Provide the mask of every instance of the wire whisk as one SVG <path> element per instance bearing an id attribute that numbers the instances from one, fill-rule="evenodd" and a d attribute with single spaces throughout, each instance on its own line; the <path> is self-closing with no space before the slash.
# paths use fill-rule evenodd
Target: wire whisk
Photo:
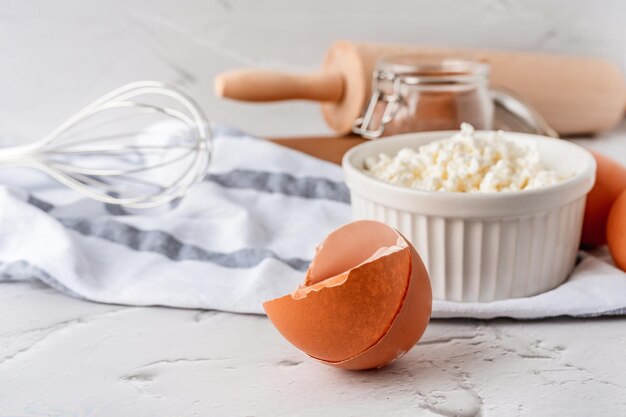
<path id="1" fill-rule="evenodd" d="M 0 149 L 0 167 L 25 167 L 37 169 L 77 192 L 104 203 L 121 205 L 131 208 L 150 208 L 166 203 L 184 196 L 193 185 L 204 178 L 209 167 L 212 151 L 211 132 L 207 121 L 198 105 L 186 94 L 174 87 L 159 82 L 141 81 L 126 85 L 114 90 L 82 109 L 49 134 L 36 142 L 24 145 Z"/>

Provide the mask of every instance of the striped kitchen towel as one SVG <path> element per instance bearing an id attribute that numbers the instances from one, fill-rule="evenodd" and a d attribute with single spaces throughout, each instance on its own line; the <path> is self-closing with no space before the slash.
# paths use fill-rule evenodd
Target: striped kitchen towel
<path id="1" fill-rule="evenodd" d="M 350 220 L 349 194 L 339 167 L 228 128 L 215 128 L 215 152 L 210 173 L 190 194 L 175 205 L 152 211 L 132 211 L 86 199 L 35 172 L 24 170 L 0 170 L 0 229 L 0 281 L 39 280 L 70 296 L 99 302 L 135 305 L 158 305 L 186 308 L 216 309 L 244 313 L 262 313 L 262 301 L 291 292 L 301 282 L 316 246 L 330 231 Z M 433 316 L 489 318 L 503 316 L 519 318 L 537 318 L 562 315 L 585 316 L 626 313 L 626 274 L 614 268 L 606 258 L 584 254 L 572 277 L 557 289 L 535 297 L 486 303 L 464 304 L 435 301 Z"/>

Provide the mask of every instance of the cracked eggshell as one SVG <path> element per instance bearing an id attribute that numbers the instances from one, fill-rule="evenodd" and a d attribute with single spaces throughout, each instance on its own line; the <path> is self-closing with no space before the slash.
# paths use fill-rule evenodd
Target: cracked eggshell
<path id="1" fill-rule="evenodd" d="M 363 220 L 348 224 L 332 232 L 319 247 L 302 285 L 291 294 L 265 302 L 264 308 L 272 323 L 286 339 L 313 358 L 330 365 L 346 369 L 365 369 L 381 367 L 392 362 L 412 348 L 422 335 L 429 321 L 432 307 L 432 295 L 429 277 L 423 262 L 411 244 L 396 230 L 380 222 Z"/>

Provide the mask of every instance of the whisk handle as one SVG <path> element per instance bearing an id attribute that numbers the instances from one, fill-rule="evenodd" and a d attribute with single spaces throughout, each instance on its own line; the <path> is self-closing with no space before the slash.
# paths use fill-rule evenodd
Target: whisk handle
<path id="1" fill-rule="evenodd" d="M 29 144 L 10 147 L 0 148 L 0 165 L 7 165 L 18 161 L 22 161 L 25 159 L 31 158 L 40 146 L 40 142 L 36 142 Z"/>

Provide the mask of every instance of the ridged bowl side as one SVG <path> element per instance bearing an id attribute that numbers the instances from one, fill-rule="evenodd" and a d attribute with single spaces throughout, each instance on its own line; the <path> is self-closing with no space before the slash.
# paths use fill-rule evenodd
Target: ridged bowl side
<path id="1" fill-rule="evenodd" d="M 566 280 L 574 265 L 580 240 L 585 201 L 583 197 L 561 206 L 538 214 L 497 219 L 464 219 L 427 215 L 391 208 L 375 202 L 352 191 L 351 196 L 353 215 L 354 219 L 371 219 L 381 221 L 395 228 L 410 240 L 424 261 L 430 276 L 434 299 L 468 302 L 483 302 L 536 295 L 556 287 Z"/>

